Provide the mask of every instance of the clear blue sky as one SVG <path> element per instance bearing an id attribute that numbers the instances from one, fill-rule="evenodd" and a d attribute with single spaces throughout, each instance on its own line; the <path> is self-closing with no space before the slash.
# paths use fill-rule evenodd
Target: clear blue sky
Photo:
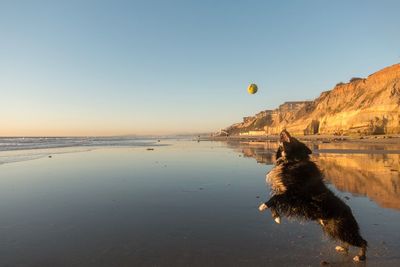
<path id="1" fill-rule="evenodd" d="M 262 110 L 275 108 L 284 101 L 313 99 L 323 91 L 331 89 L 337 82 L 346 81 L 355 76 L 366 76 L 386 66 L 400 62 L 400 1 L 325 1 L 321 0 L 309 1 L 161 1 L 87 1 L 34 1 L 0 0 L 0 135 L 97 135 L 158 133 L 203 132 L 216 130 Z M 249 96 L 245 88 L 252 82 L 259 84 L 259 94 Z"/>

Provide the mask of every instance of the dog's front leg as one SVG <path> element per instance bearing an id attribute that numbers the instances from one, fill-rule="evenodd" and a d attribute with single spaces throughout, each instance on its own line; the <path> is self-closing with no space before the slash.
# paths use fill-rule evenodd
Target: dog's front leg
<path id="1" fill-rule="evenodd" d="M 261 204 L 259 207 L 259 211 L 261 212 L 269 208 L 271 210 L 271 214 L 274 219 L 276 223 L 280 224 L 280 216 L 278 212 L 276 211 L 275 207 L 276 203 L 280 197 L 278 196 L 280 195 L 276 195 L 272 197 L 271 198 L 271 199 L 266 202 Z"/>
<path id="2" fill-rule="evenodd" d="M 274 196 L 270 198 L 267 202 L 263 203 L 259 206 L 259 211 L 261 211 L 261 212 L 269 208 L 272 208 L 274 206 L 276 198 L 276 196 Z"/>
<path id="3" fill-rule="evenodd" d="M 278 195 L 273 195 L 267 202 L 263 203 L 259 206 L 259 210 L 262 211 L 269 208 L 274 208 L 278 202 L 283 201 L 285 200 L 285 196 L 282 194 L 276 194 Z"/>

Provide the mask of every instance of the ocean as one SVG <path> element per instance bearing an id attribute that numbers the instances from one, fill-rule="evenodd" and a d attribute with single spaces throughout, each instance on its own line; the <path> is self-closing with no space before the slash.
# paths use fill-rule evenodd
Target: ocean
<path id="1" fill-rule="evenodd" d="M 0 137 L 0 164 L 35 159 L 50 156 L 54 154 L 66 153 L 84 151 L 90 150 L 102 147 L 132 147 L 145 146 L 149 147 L 154 146 L 159 146 L 158 138 L 140 137 Z"/>

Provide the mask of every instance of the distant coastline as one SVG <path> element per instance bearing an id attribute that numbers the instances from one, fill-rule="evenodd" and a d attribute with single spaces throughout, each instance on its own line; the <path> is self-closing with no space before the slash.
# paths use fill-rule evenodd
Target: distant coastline
<path id="1" fill-rule="evenodd" d="M 378 135 L 356 136 L 348 136 L 326 135 L 315 135 L 297 136 L 295 137 L 303 141 L 316 142 L 328 143 L 333 142 L 349 142 L 353 143 L 374 144 L 400 144 L 400 134 L 394 134 L 392 135 Z M 199 140 L 225 141 L 234 141 L 255 142 L 259 142 L 278 141 L 278 135 L 267 135 L 249 136 L 243 135 L 221 136 L 213 136 L 201 136 Z"/>

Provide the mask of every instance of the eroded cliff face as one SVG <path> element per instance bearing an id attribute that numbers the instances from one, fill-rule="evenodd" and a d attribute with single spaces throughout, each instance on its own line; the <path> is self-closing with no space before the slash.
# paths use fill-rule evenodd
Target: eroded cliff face
<path id="1" fill-rule="evenodd" d="M 251 131 L 264 130 L 266 134 L 278 134 L 284 127 L 293 134 L 298 135 L 321 134 L 344 134 L 349 135 L 356 134 L 360 135 L 381 134 L 396 134 L 400 133 L 400 63 L 392 66 L 385 68 L 365 78 L 359 78 L 353 79 L 348 83 L 341 83 L 335 86 L 332 90 L 324 92 L 314 101 L 286 102 L 278 108 L 274 110 L 265 110 L 252 117 L 245 117 L 243 122 L 232 125 L 225 130 L 231 134 L 238 134 L 242 132 Z"/>

